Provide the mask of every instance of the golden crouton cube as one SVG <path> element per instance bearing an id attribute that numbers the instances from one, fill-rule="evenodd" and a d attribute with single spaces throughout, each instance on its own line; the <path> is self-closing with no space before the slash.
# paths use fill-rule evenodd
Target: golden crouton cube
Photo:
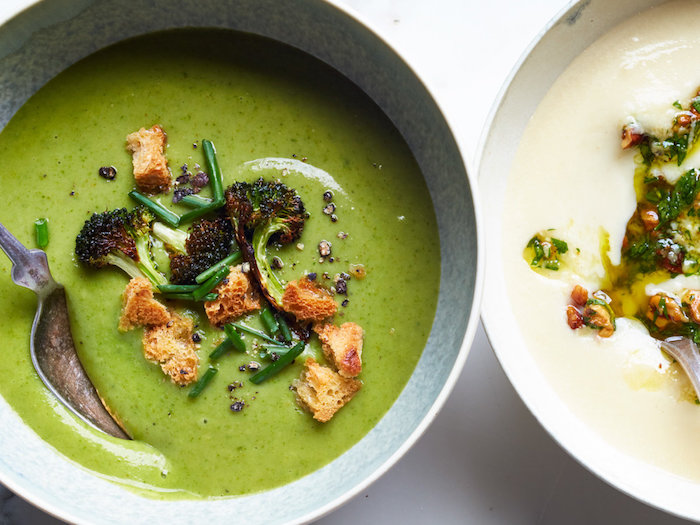
<path id="1" fill-rule="evenodd" d="M 211 324 L 216 326 L 220 326 L 232 321 L 246 314 L 261 309 L 261 301 L 260 296 L 248 275 L 242 271 L 242 264 L 231 268 L 227 278 L 212 291 L 218 294 L 216 300 L 205 302 L 205 311 Z"/>
<path id="2" fill-rule="evenodd" d="M 313 330 L 317 333 L 322 344 L 324 354 L 328 360 L 334 363 L 340 375 L 347 377 L 355 377 L 361 372 L 362 366 L 361 357 L 364 333 L 362 327 L 355 323 L 347 322 L 339 326 L 333 325 L 332 323 L 318 324 L 314 325 Z"/>
<path id="3" fill-rule="evenodd" d="M 132 154 L 133 171 L 136 184 L 142 191 L 153 194 L 167 191 L 171 185 L 171 176 L 164 153 L 164 148 L 166 140 L 166 135 L 160 126 L 155 125 L 148 130 L 144 128 L 132 133 L 127 136 L 127 148 Z"/>
<path id="4" fill-rule="evenodd" d="M 135 277 L 129 282 L 122 296 L 122 311 L 119 323 L 119 330 L 126 331 L 138 326 L 150 326 L 166 324 L 172 318 L 166 307 L 156 300 L 154 296 L 151 282 L 147 279 L 143 277 Z"/>
<path id="5" fill-rule="evenodd" d="M 328 291 L 317 285 L 306 277 L 296 281 L 292 281 L 287 284 L 282 299 L 282 305 L 284 310 L 294 315 L 298 320 L 303 321 L 309 320 L 314 321 L 321 321 L 335 314 L 337 310 L 337 305 Z"/>
<path id="6" fill-rule="evenodd" d="M 312 358 L 308 358 L 305 363 L 306 367 L 299 378 L 294 383 L 298 401 L 312 412 L 314 419 L 324 423 L 330 420 L 336 412 L 346 404 L 360 390 L 362 383 L 356 379 L 343 377 L 328 367 L 320 365 Z"/>
<path id="7" fill-rule="evenodd" d="M 166 324 L 146 329 L 143 338 L 143 346 L 145 358 L 154 362 L 159 363 L 164 373 L 171 377 L 172 382 L 181 385 L 186 385 L 196 380 L 199 361 L 195 344 L 192 339 L 193 331 L 193 321 L 176 314 L 172 314 L 171 320 Z"/>

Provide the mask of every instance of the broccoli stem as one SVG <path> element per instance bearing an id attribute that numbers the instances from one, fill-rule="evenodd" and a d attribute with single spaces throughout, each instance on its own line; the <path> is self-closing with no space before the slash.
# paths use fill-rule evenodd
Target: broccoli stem
<path id="1" fill-rule="evenodd" d="M 267 294 L 276 308 L 281 310 L 282 302 L 282 297 L 284 293 L 284 287 L 279 279 L 272 270 L 267 257 L 267 245 L 271 237 L 283 227 L 272 222 L 264 226 L 261 226 L 255 229 L 252 240 L 255 261 L 258 269 L 260 283 L 262 288 Z"/>
<path id="2" fill-rule="evenodd" d="M 105 256 L 105 262 L 111 265 L 118 267 L 126 273 L 132 278 L 141 277 L 145 277 L 134 261 L 121 252 L 116 253 L 110 253 Z"/>
<path id="3" fill-rule="evenodd" d="M 137 254 L 139 259 L 137 265 L 141 271 L 151 282 L 155 287 L 166 284 L 168 282 L 164 275 L 158 271 L 152 258 L 152 255 L 150 249 L 150 241 L 148 235 L 144 235 L 136 238 L 135 241 Z"/>
<path id="4" fill-rule="evenodd" d="M 152 226 L 152 230 L 155 237 L 159 239 L 176 251 L 183 254 L 186 254 L 186 241 L 188 237 L 188 233 L 176 228 L 171 228 L 160 222 L 154 222 Z"/>

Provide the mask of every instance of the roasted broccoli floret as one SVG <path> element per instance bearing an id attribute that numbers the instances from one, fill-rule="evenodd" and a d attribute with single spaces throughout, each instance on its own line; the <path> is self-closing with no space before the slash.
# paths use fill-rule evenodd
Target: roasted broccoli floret
<path id="1" fill-rule="evenodd" d="M 175 284 L 194 284 L 197 276 L 229 255 L 234 241 L 233 228 L 229 220 L 224 217 L 218 217 L 214 219 L 202 219 L 192 225 L 187 232 L 169 227 L 159 222 L 153 224 L 153 234 L 158 238 L 163 241 L 171 252 L 170 256 L 171 282 Z"/>
<path id="2" fill-rule="evenodd" d="M 156 286 L 167 282 L 164 276 L 158 271 L 152 258 L 149 233 L 153 217 L 149 211 L 141 206 L 130 212 L 123 208 L 94 214 L 85 223 L 76 240 L 75 252 L 79 261 L 94 268 L 101 268 L 109 264 L 120 268 L 132 277 L 145 276 Z"/>
<path id="3" fill-rule="evenodd" d="M 301 199 L 295 190 L 279 182 L 265 181 L 261 178 L 252 183 L 238 182 L 226 189 L 226 207 L 234 227 L 236 239 L 243 253 L 243 257 L 251 266 L 265 296 L 276 307 L 281 310 L 284 287 L 272 270 L 267 254 L 267 247 L 270 240 L 279 244 L 288 244 L 297 240 L 301 235 L 305 222 L 308 217 Z"/>

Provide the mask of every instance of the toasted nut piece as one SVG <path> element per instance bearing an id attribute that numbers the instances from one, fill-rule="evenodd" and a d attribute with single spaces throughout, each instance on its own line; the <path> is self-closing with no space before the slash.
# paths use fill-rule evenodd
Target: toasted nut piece
<path id="1" fill-rule="evenodd" d="M 571 293 L 571 299 L 575 305 L 581 306 L 585 305 L 588 298 L 588 291 L 580 285 L 576 285 Z"/>
<path id="2" fill-rule="evenodd" d="M 583 316 L 575 306 L 568 305 L 566 310 L 567 320 L 568 325 L 572 329 L 578 329 L 584 325 Z"/>
<path id="3" fill-rule="evenodd" d="M 329 421 L 337 411 L 341 408 L 360 390 L 362 383 L 356 379 L 343 377 L 329 368 L 318 364 L 313 358 L 308 358 L 305 363 L 306 367 L 299 378 L 292 384 L 296 390 L 298 401 L 312 412 L 314 419 L 323 422 Z"/>
<path id="4" fill-rule="evenodd" d="M 148 328 L 145 332 L 143 338 L 144 357 L 149 360 L 159 363 L 163 371 L 170 376 L 173 382 L 180 385 L 186 385 L 196 380 L 199 361 L 195 344 L 192 339 L 193 327 L 193 321 L 173 313 L 171 320 L 166 324 L 156 327 Z"/>
<path id="5" fill-rule="evenodd" d="M 337 310 L 337 305 L 329 293 L 323 288 L 317 285 L 306 277 L 296 281 L 292 281 L 287 284 L 282 299 L 282 305 L 284 310 L 294 315 L 297 319 L 302 321 L 306 320 L 321 321 L 335 314 Z"/>
<path id="6" fill-rule="evenodd" d="M 658 226 L 659 222 L 659 217 L 657 209 L 655 207 L 653 208 L 640 209 L 639 214 L 644 227 L 646 231 L 652 231 Z"/>
<path id="7" fill-rule="evenodd" d="M 118 327 L 120 331 L 126 331 L 138 326 L 150 326 L 166 324 L 172 318 L 166 307 L 155 299 L 151 282 L 147 279 L 143 277 L 137 277 L 130 280 L 122 296 L 122 301 L 123 305 Z"/>
<path id="8" fill-rule="evenodd" d="M 157 193 L 167 191 L 171 185 L 171 177 L 164 154 L 164 148 L 166 140 L 166 136 L 161 126 L 155 125 L 148 130 L 144 128 L 132 133 L 127 136 L 127 148 L 133 155 L 132 159 L 135 182 L 140 189 L 149 193 Z"/>
<path id="9" fill-rule="evenodd" d="M 599 299 L 592 299 L 587 302 L 583 312 L 583 322 L 588 326 L 598 330 L 598 335 L 602 337 L 609 337 L 614 333 L 615 329 L 614 315 L 609 306 Z"/>
<path id="10" fill-rule="evenodd" d="M 246 314 L 261 309 L 261 301 L 260 296 L 250 279 L 249 274 L 243 272 L 243 265 L 231 267 L 227 278 L 212 291 L 218 294 L 216 300 L 205 302 L 205 311 L 211 324 L 221 326 Z"/>
<path id="11" fill-rule="evenodd" d="M 676 324 L 685 323 L 689 321 L 688 317 L 684 313 L 680 304 L 673 298 L 663 293 L 659 293 L 650 298 L 646 316 L 650 320 L 661 330 L 670 324 Z"/>
<path id="12" fill-rule="evenodd" d="M 636 123 L 632 123 L 623 126 L 621 138 L 621 145 L 622 149 L 628 149 L 637 145 L 641 143 L 644 137 L 644 132 L 640 125 Z"/>
<path id="13" fill-rule="evenodd" d="M 696 113 L 692 111 L 686 111 L 680 112 L 675 116 L 672 128 L 673 131 L 677 133 L 687 131 L 691 125 L 693 121 L 697 119 Z"/>
<path id="14" fill-rule="evenodd" d="M 330 323 L 322 324 L 318 323 L 313 326 L 313 330 L 317 333 L 322 344 L 322 348 L 326 358 L 334 363 L 340 374 L 345 377 L 356 377 L 361 371 L 362 366 L 361 357 L 364 332 L 361 326 L 355 323 L 347 322 L 340 326 L 336 326 Z"/>
<path id="15" fill-rule="evenodd" d="M 682 301 L 683 303 L 688 305 L 690 317 L 695 323 L 700 324 L 700 290 L 688 290 L 683 294 Z"/>

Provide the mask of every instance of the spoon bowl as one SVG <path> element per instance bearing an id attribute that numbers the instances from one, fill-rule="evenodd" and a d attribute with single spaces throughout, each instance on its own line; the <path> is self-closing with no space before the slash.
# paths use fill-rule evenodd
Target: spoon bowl
<path id="1" fill-rule="evenodd" d="M 684 370 L 689 378 L 698 397 L 700 400 L 700 352 L 696 344 L 691 340 L 685 337 L 675 336 L 667 339 L 661 342 L 661 348 L 678 362 Z"/>
<path id="2" fill-rule="evenodd" d="M 12 262 L 11 276 L 14 283 L 34 291 L 38 298 L 38 305 L 31 332 L 30 349 L 33 364 L 39 376 L 48 389 L 67 407 L 76 415 L 90 425 L 116 438 L 131 439 L 108 411 L 86 373 L 78 357 L 72 336 L 64 287 L 52 278 L 49 268 L 46 254 L 41 249 L 27 250 L 0 222 L 0 247 Z"/>

